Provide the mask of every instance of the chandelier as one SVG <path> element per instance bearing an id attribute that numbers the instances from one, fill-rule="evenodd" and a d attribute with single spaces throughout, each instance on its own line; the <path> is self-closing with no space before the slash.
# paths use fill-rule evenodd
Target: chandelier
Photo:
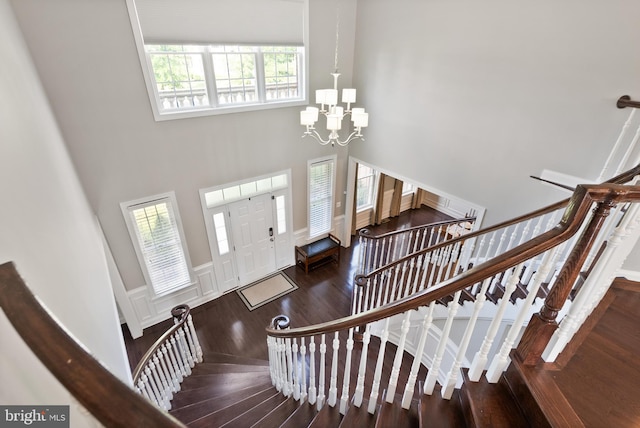
<path id="1" fill-rule="evenodd" d="M 309 106 L 300 112 L 300 124 L 307 127 L 302 137 L 310 136 L 314 138 L 322 145 L 326 144 L 345 146 L 355 139 L 364 140 L 361 130 L 368 126 L 368 114 L 364 108 L 352 108 L 351 104 L 356 102 L 356 88 L 343 88 L 341 102 L 346 104 L 346 108 L 338 104 L 338 79 L 340 75 L 338 71 L 339 14 L 338 10 L 336 24 L 336 40 L 334 61 L 333 84 L 333 89 L 322 89 L 316 90 L 316 102 L 320 107 Z M 353 124 L 353 131 L 345 140 L 340 140 L 339 132 L 342 128 L 344 117 L 350 117 Z M 326 119 L 326 128 L 329 133 L 327 138 L 323 139 L 316 129 L 315 125 L 321 113 Z"/>

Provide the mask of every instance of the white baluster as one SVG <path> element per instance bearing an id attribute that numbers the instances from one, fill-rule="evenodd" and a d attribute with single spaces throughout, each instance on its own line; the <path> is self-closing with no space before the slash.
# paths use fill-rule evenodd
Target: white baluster
<path id="1" fill-rule="evenodd" d="M 436 302 L 431 302 L 425 315 L 421 326 L 419 343 L 418 344 L 412 364 L 409 377 L 404 390 L 402 401 L 402 408 L 409 409 L 413 396 L 416 382 L 427 338 L 433 319 L 433 314 Z"/>
<path id="2" fill-rule="evenodd" d="M 554 361 L 607 291 L 619 269 L 628 255 L 636 245 L 640 231 L 640 205 L 634 204 L 629 209 L 607 243 L 607 246 L 584 283 L 580 291 L 574 300 L 569 311 L 560 324 L 560 328 L 555 331 L 542 356 L 545 361 Z"/>
<path id="3" fill-rule="evenodd" d="M 176 392 L 180 390 L 180 385 L 176 382 L 175 375 L 169 370 L 170 364 L 168 364 L 166 347 L 165 348 L 164 344 L 159 348 L 158 352 L 160 364 L 162 371 L 165 375 L 168 386 L 171 393 Z"/>
<path id="4" fill-rule="evenodd" d="M 330 383 L 329 392 L 327 403 L 332 407 L 334 407 L 336 403 L 337 399 L 337 381 L 338 359 L 338 354 L 340 341 L 339 340 L 338 332 L 335 332 L 333 343 L 333 347 L 332 362 Z"/>
<path id="5" fill-rule="evenodd" d="M 509 331 L 506 338 L 497 354 L 490 365 L 485 376 L 489 383 L 497 383 L 500 377 L 509 364 L 509 354 L 518 336 L 520 335 L 523 324 L 530 315 L 529 309 L 532 307 L 543 279 L 546 278 L 551 268 L 555 264 L 558 251 L 558 246 L 545 253 L 539 270 L 534 274 L 532 284 L 520 310 Z"/>
<path id="6" fill-rule="evenodd" d="M 172 399 L 172 395 L 166 382 L 166 379 L 163 379 L 163 374 L 160 367 L 158 357 L 154 355 L 153 363 L 151 366 L 153 375 L 155 379 L 163 399 L 164 403 L 164 407 L 167 411 L 171 409 L 171 405 L 170 400 Z"/>
<path id="7" fill-rule="evenodd" d="M 624 170 L 627 163 L 637 144 L 640 139 L 640 125 L 639 125 L 633 138 L 623 156 L 620 161 L 617 169 L 615 174 L 620 174 Z"/>
<path id="8" fill-rule="evenodd" d="M 411 294 L 415 294 L 419 289 L 419 286 L 421 275 L 423 271 L 423 263 L 424 255 L 418 255 L 417 258 L 415 265 L 415 273 L 413 281 L 413 285 L 411 290 Z"/>
<path id="9" fill-rule="evenodd" d="M 623 126 L 611 152 L 610 153 L 598 178 L 596 181 L 598 183 L 602 182 L 607 177 L 606 173 L 614 157 L 617 153 L 621 144 L 624 140 L 625 135 L 632 122 L 635 113 L 635 109 L 633 107 L 626 121 Z"/>
<path id="10" fill-rule="evenodd" d="M 166 410 L 166 405 L 163 394 L 160 391 L 158 384 L 157 376 L 154 372 L 153 368 L 153 364 L 151 361 L 145 369 L 145 373 L 148 379 L 147 384 L 150 388 L 154 395 L 155 395 L 158 406 Z"/>
<path id="11" fill-rule="evenodd" d="M 486 293 L 491 282 L 491 278 L 487 278 L 482 283 L 479 294 L 474 304 L 473 312 L 468 323 L 463 337 L 458 348 L 455 360 L 448 374 L 445 382 L 441 391 L 441 396 L 445 399 L 449 400 L 452 396 L 460 373 L 460 369 L 470 342 L 480 311 L 486 300 Z"/>
<path id="12" fill-rule="evenodd" d="M 509 299 L 511 295 L 516 288 L 516 285 L 519 279 L 517 274 L 513 274 L 506 285 L 504 294 L 498 306 L 497 310 L 486 334 L 480 349 L 476 354 L 469 370 L 468 376 L 471 381 L 477 382 L 480 378 L 488 360 L 488 353 L 495 337 L 502 322 L 503 317 L 507 307 L 510 303 Z M 513 271 L 520 272 L 524 263 L 520 263 Z"/>
<path id="13" fill-rule="evenodd" d="M 165 373 L 162 368 L 160 361 L 161 361 L 161 352 L 157 351 L 153 358 L 153 362 L 154 362 L 161 386 L 163 391 L 163 394 L 166 398 L 168 404 L 173 397 L 172 390 L 170 386 Z"/>
<path id="14" fill-rule="evenodd" d="M 280 372 L 279 385 L 277 389 L 283 393 L 283 395 L 288 396 L 289 394 L 287 391 L 287 373 L 286 350 L 285 339 L 281 338 L 278 338 L 278 349 L 280 358 L 279 364 Z"/>
<path id="15" fill-rule="evenodd" d="M 324 404 L 325 398 L 325 378 L 326 356 L 326 351 L 325 334 L 321 335 L 320 353 L 319 376 L 318 398 L 317 401 L 317 410 L 320 411 Z"/>
<path id="16" fill-rule="evenodd" d="M 316 349 L 315 342 L 315 337 L 311 335 L 309 346 L 310 359 L 309 374 L 309 381 L 308 400 L 311 405 L 314 405 L 316 402 L 317 388 L 316 390 L 315 367 L 315 353 Z"/>
<path id="17" fill-rule="evenodd" d="M 293 396 L 294 400 L 299 401 L 301 392 L 300 387 L 300 368 L 298 362 L 298 348 L 297 339 L 294 338 L 292 342 L 292 368 L 291 366 L 293 389 Z"/>
<path id="18" fill-rule="evenodd" d="M 395 356 L 387 390 L 386 399 L 387 403 L 392 403 L 395 397 L 396 389 L 404 352 L 405 341 L 410 328 L 410 321 L 411 311 L 407 311 L 404 316 L 401 327 L 401 333 Z"/>
<path id="19" fill-rule="evenodd" d="M 203 361 L 203 354 L 201 346 L 198 339 L 192 319 L 192 315 L 189 315 L 187 321 L 189 328 L 191 338 L 195 348 L 196 361 L 199 363 Z"/>
<path id="20" fill-rule="evenodd" d="M 197 362 L 197 355 L 195 345 L 192 338 L 188 327 L 186 323 L 184 323 L 182 329 L 184 332 L 185 343 L 189 346 L 186 348 L 191 359 L 189 360 L 191 368 L 195 367 L 195 363 Z"/>
<path id="21" fill-rule="evenodd" d="M 306 352 L 305 339 L 303 336 L 301 339 L 300 351 L 301 367 L 300 385 L 301 383 L 301 392 L 300 399 L 301 403 L 305 401 L 307 396 L 306 372 Z"/>
<path id="22" fill-rule="evenodd" d="M 440 255 L 443 251 L 443 248 L 437 248 L 432 254 L 431 259 L 431 263 L 428 282 L 426 288 L 428 288 L 434 285 L 434 279 L 436 275 L 437 268 L 438 262 L 439 264 Z"/>
<path id="23" fill-rule="evenodd" d="M 180 384 L 183 380 L 184 370 L 181 364 L 179 364 L 180 359 L 179 354 L 176 347 L 176 341 L 174 336 L 172 336 L 167 344 L 167 349 L 171 362 L 171 363 L 174 368 L 177 379 Z M 176 355 L 179 357 L 176 360 Z"/>
<path id="24" fill-rule="evenodd" d="M 460 306 L 459 302 L 461 291 L 462 290 L 455 292 L 453 300 L 449 303 L 448 312 L 448 316 L 441 334 L 439 342 L 432 365 L 428 372 L 424 386 L 424 393 L 430 395 L 433 393 L 446 347 L 449 340 L 450 331 L 457 312 Z"/>
<path id="25" fill-rule="evenodd" d="M 177 329 L 177 342 L 183 366 L 186 373 L 185 376 L 191 375 L 191 369 L 194 365 L 193 360 L 190 353 L 184 337 L 184 331 L 181 329 Z"/>
<path id="26" fill-rule="evenodd" d="M 364 386 L 366 371 L 366 367 L 368 352 L 368 346 L 370 342 L 370 326 L 371 325 L 367 324 L 362 340 L 362 345 L 360 362 L 358 372 L 358 376 L 353 400 L 355 407 L 360 407 L 362 403 L 363 399 L 364 390 Z"/>
<path id="27" fill-rule="evenodd" d="M 368 413 L 374 414 L 377 403 L 379 393 L 379 389 L 382 376 L 382 371 L 385 354 L 386 343 L 387 343 L 389 332 L 389 324 L 390 318 L 385 318 L 384 325 L 380 338 L 381 341 L 379 349 L 372 387 L 370 394 L 368 409 Z"/>
<path id="28" fill-rule="evenodd" d="M 140 381 L 139 385 L 144 395 L 152 402 L 157 406 L 161 407 L 160 401 L 158 401 L 157 397 L 150 385 L 148 376 L 143 373 L 140 377 L 141 381 Z"/>
<path id="29" fill-rule="evenodd" d="M 292 349 L 291 338 L 285 338 L 286 363 L 285 366 L 285 382 L 284 395 L 288 397 L 292 395 L 293 391 L 293 370 L 294 370 L 292 358 Z"/>
<path id="30" fill-rule="evenodd" d="M 271 336 L 267 336 L 267 343 L 268 355 L 270 375 L 272 381 L 272 385 L 275 387 L 276 383 L 275 370 L 274 365 L 275 359 L 274 352 L 273 339 Z"/>
<path id="31" fill-rule="evenodd" d="M 163 357 L 162 359 L 163 367 L 167 372 L 171 380 L 172 388 L 173 392 L 178 392 L 181 388 L 176 371 L 170 360 L 170 355 L 167 346 L 171 346 L 166 342 L 161 345 L 161 350 Z"/>
<path id="32" fill-rule="evenodd" d="M 379 240 L 375 240 L 375 246 L 373 256 L 373 269 L 376 269 L 378 265 L 378 262 L 377 262 L 379 254 L 379 248 L 380 244 Z"/>
<path id="33" fill-rule="evenodd" d="M 346 344 L 346 359 L 344 369 L 343 382 L 343 386 L 342 393 L 340 401 L 340 412 L 343 416 L 346 412 L 347 408 L 347 404 L 349 400 L 349 386 L 350 382 L 351 362 L 352 353 L 354 341 L 353 338 L 353 328 L 349 328 L 348 337 Z"/>

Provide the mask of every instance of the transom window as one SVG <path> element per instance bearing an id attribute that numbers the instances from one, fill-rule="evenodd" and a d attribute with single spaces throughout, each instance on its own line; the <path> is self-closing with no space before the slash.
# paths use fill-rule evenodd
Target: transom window
<path id="1" fill-rule="evenodd" d="M 135 41 L 154 117 L 156 121 L 283 107 L 307 105 L 308 86 L 309 0 L 126 0 Z"/>
<path id="2" fill-rule="evenodd" d="M 302 58 L 303 48 L 298 46 L 256 46 L 234 45 L 163 45 L 147 44 L 145 48 L 153 73 L 154 89 L 160 113 L 167 113 L 272 103 L 285 101 L 302 100 Z"/>

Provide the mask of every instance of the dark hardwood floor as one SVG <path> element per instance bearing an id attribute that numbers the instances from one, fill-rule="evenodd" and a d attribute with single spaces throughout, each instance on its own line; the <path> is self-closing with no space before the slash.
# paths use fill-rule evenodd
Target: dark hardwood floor
<path id="1" fill-rule="evenodd" d="M 561 370 L 553 373 L 555 381 L 573 408 L 583 421 L 587 427 L 640 427 L 640 336 L 640 311 L 640 284 L 619 277 L 613 283 L 602 303 L 589 318 L 596 318 L 587 322 L 575 337 L 570 357 Z"/>
<path id="2" fill-rule="evenodd" d="M 299 286 L 297 290 L 250 312 L 234 290 L 212 301 L 192 309 L 193 321 L 206 358 L 207 352 L 223 353 L 261 359 L 268 359 L 265 329 L 273 317 L 280 314 L 286 315 L 290 318 L 292 327 L 304 326 L 328 321 L 349 315 L 353 280 L 356 271 L 358 241 L 354 239 L 351 248 L 342 248 L 339 266 L 333 263 L 325 265 L 305 274 L 303 270 L 295 266 L 285 269 L 286 274 Z M 447 215 L 424 206 L 420 209 L 405 211 L 401 215 L 375 227 L 371 227 L 375 234 L 422 224 L 450 219 Z M 132 370 L 149 347 L 173 324 L 171 319 L 143 330 L 143 337 L 133 340 L 125 324 L 123 327 L 123 334 Z"/>

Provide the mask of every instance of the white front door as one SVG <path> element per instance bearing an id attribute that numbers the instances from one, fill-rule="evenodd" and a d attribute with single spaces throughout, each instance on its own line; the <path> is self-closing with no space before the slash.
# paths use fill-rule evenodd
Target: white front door
<path id="1" fill-rule="evenodd" d="M 232 234 L 239 281 L 241 286 L 265 277 L 276 270 L 274 243 L 274 229 L 272 207 L 272 199 L 270 194 L 265 194 L 229 204 Z"/>

